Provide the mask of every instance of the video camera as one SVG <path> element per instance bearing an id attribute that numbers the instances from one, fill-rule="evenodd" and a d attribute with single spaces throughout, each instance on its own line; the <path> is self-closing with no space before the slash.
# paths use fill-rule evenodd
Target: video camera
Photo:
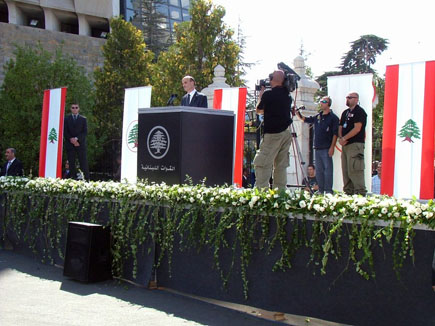
<path id="1" fill-rule="evenodd" d="M 281 62 L 277 64 L 278 69 L 282 70 L 285 74 L 284 85 L 287 89 L 289 93 L 292 92 L 298 88 L 298 86 L 297 82 L 301 79 L 299 75 L 292 69 L 284 63 L 282 62 Z M 270 88 L 270 81 L 272 78 L 272 74 L 269 74 L 269 77 L 265 79 L 259 80 L 259 83 L 255 86 L 255 90 L 260 92 L 261 88 L 261 87 Z"/>

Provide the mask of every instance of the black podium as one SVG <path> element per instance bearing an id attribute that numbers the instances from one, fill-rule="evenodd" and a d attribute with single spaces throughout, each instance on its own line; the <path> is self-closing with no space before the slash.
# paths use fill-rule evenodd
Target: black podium
<path id="1" fill-rule="evenodd" d="M 154 108 L 139 109 L 138 146 L 138 163 L 137 172 L 138 178 L 145 179 L 152 182 L 171 184 L 184 184 L 188 175 L 195 185 L 206 178 L 205 184 L 209 186 L 228 184 L 232 184 L 233 172 L 234 134 L 234 113 L 230 111 L 188 107 L 160 107 Z"/>

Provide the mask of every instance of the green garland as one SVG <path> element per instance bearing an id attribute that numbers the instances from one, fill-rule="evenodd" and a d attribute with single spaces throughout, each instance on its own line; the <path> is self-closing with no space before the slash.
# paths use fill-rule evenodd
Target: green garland
<path id="1" fill-rule="evenodd" d="M 435 229 L 434 206 L 433 200 L 423 203 L 416 200 L 399 200 L 384 196 L 347 196 L 343 194 L 310 196 L 307 192 L 248 189 L 225 187 L 210 188 L 203 185 L 173 185 L 140 183 L 136 185 L 112 182 L 87 182 L 39 178 L 35 179 L 0 177 L 0 188 L 4 194 L 3 203 L 3 239 L 10 231 L 36 253 L 42 254 L 42 260 L 54 263 L 56 255 L 63 259 L 62 241 L 65 237 L 67 221 L 87 221 L 110 226 L 113 239 L 112 249 L 113 259 L 112 271 L 115 276 L 125 276 L 124 267 L 127 261 L 133 260 L 132 277 L 137 278 L 139 256 L 150 253 L 150 244 L 154 242 L 161 249 L 156 261 L 156 269 L 165 257 L 171 269 L 173 249 L 190 250 L 212 249 L 215 266 L 225 287 L 237 261 L 240 265 L 240 271 L 245 298 L 248 294 L 248 269 L 254 251 L 260 250 L 269 255 L 274 250 L 279 250 L 280 254 L 273 267 L 273 271 L 292 269 L 292 259 L 302 248 L 308 248 L 310 255 L 308 263 L 322 274 L 326 273 L 329 260 L 345 257 L 348 267 L 353 265 L 357 273 L 366 279 L 375 277 L 373 252 L 377 248 L 392 242 L 393 256 L 393 267 L 399 277 L 401 268 L 408 257 L 414 258 L 413 239 L 416 227 Z M 222 266 L 220 256 L 231 252 L 230 265 Z"/>

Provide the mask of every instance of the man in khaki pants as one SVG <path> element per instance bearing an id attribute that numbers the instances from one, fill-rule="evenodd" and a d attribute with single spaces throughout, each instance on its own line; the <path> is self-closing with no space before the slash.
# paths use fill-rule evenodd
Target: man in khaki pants
<path id="1" fill-rule="evenodd" d="M 355 92 L 351 92 L 346 97 L 346 105 L 349 107 L 342 113 L 340 121 L 338 133 L 340 146 L 342 144 L 342 154 L 341 158 L 343 179 L 343 191 L 348 194 L 358 194 L 365 195 L 367 191 L 366 191 L 364 175 L 364 157 L 365 135 L 365 130 L 367 119 L 367 113 L 358 105 L 359 99 L 359 95 Z"/>
<path id="2" fill-rule="evenodd" d="M 289 165 L 289 149 L 291 142 L 291 134 L 288 127 L 292 122 L 290 114 L 291 99 L 288 89 L 284 86 L 285 76 L 283 70 L 276 70 L 270 76 L 270 83 L 271 89 L 265 90 L 264 85 L 261 89 L 259 95 L 260 99 L 256 109 L 258 114 L 264 114 L 264 135 L 260 145 L 260 148 L 254 159 L 256 182 L 255 186 L 259 188 L 269 188 L 269 182 L 273 170 L 273 188 L 285 189 L 287 184 L 287 175 L 286 170 Z"/>

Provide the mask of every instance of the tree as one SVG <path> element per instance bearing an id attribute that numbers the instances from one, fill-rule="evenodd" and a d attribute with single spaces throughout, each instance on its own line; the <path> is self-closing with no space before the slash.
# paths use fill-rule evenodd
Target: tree
<path id="1" fill-rule="evenodd" d="M 365 73 L 374 73 L 374 83 L 376 87 L 376 92 L 378 96 L 378 104 L 373 110 L 373 158 L 380 159 L 380 153 L 382 146 L 381 140 L 382 138 L 383 116 L 383 100 L 385 80 L 377 75 L 376 71 L 371 67 L 376 61 L 376 56 L 380 54 L 388 48 L 388 40 L 374 35 L 363 35 L 358 40 L 351 42 L 351 48 L 342 58 L 342 63 L 340 67 L 340 71 L 330 71 L 323 74 L 316 79 L 321 88 L 316 93 L 316 97 L 322 97 L 328 95 L 327 86 L 327 77 L 330 76 Z"/>
<path id="2" fill-rule="evenodd" d="M 167 2 L 162 0 L 133 0 L 132 2 L 135 9 L 136 15 L 132 21 L 133 25 L 142 31 L 145 43 L 150 50 L 158 56 L 160 52 L 167 50 L 171 43 L 171 38 L 166 16 L 161 13 L 159 9 L 163 4 L 167 4 Z"/>
<path id="3" fill-rule="evenodd" d="M 315 97 L 317 98 L 321 98 L 328 95 L 327 84 L 327 78 L 330 76 L 335 76 L 344 74 L 338 71 L 328 71 L 317 77 L 316 81 L 319 85 L 320 87 L 318 91 L 316 92 Z"/>
<path id="4" fill-rule="evenodd" d="M 100 157 L 98 163 L 100 171 L 113 170 L 116 155 L 119 150 L 122 132 L 123 110 L 125 88 L 144 86 L 149 85 L 152 73 L 152 62 L 154 55 L 151 51 L 147 50 L 143 37 L 142 32 L 131 24 L 118 17 L 110 20 L 111 32 L 108 36 L 107 42 L 103 45 L 104 64 L 102 68 L 98 67 L 95 71 L 96 102 L 95 113 L 98 124 L 98 128 L 96 132 L 97 137 L 102 141 L 104 149 L 104 156 Z"/>
<path id="5" fill-rule="evenodd" d="M 15 58 L 8 61 L 5 67 L 5 78 L 0 90 L 0 112 L 2 119 L 0 126 L 0 144 L 2 148 L 14 147 L 17 151 L 17 155 L 23 163 L 26 175 L 30 172 L 34 175 L 39 168 L 40 132 L 41 126 L 43 95 L 43 90 L 67 86 L 67 106 L 74 101 L 80 103 L 83 113 L 88 117 L 90 130 L 94 128 L 91 110 L 94 102 L 92 86 L 82 67 L 79 67 L 74 59 L 62 53 L 62 47 L 57 48 L 54 54 L 48 53 L 40 44 L 37 48 L 23 47 L 16 47 Z M 88 137 L 89 156 L 91 161 L 97 148 L 95 137 Z"/>
<path id="6" fill-rule="evenodd" d="M 251 67 L 255 65 L 255 63 L 248 63 L 244 61 L 244 54 L 246 47 L 246 39 L 245 35 L 244 35 L 240 25 L 240 20 L 238 25 L 237 32 L 237 40 L 236 42 L 239 48 L 238 61 L 236 68 L 237 73 L 242 77 L 246 75 L 246 69 L 250 69 Z M 242 85 L 246 85 L 246 80 L 242 79 Z"/>
<path id="7" fill-rule="evenodd" d="M 380 54 L 388 48 L 388 40 L 374 35 L 362 35 L 358 40 L 351 42 L 351 50 L 347 52 L 345 56 L 342 57 L 342 63 L 340 67 L 343 74 L 373 73 L 376 73 L 371 67 L 376 61 L 376 56 Z"/>
<path id="8" fill-rule="evenodd" d="M 232 38 L 234 33 L 222 22 L 226 11 L 223 7 L 213 5 L 210 0 L 192 0 L 190 11 L 191 21 L 175 24 L 175 43 L 169 47 L 168 51 L 160 54 L 156 64 L 155 74 L 153 76 L 153 105 L 158 106 L 165 105 L 170 95 L 174 93 L 182 94 L 181 78 L 185 75 L 190 75 L 195 78 L 198 90 L 211 84 L 215 68 L 220 63 L 225 69 L 225 75 L 227 83 L 233 86 L 242 86 L 242 71 L 238 70 L 240 48 Z"/>
<path id="9" fill-rule="evenodd" d="M 372 130 L 372 142 L 373 154 L 372 156 L 374 160 L 381 160 L 382 148 L 383 123 L 384 96 L 385 86 L 385 79 L 375 74 L 374 81 L 378 101 L 377 106 L 373 107 L 372 114 L 373 119 Z"/>

